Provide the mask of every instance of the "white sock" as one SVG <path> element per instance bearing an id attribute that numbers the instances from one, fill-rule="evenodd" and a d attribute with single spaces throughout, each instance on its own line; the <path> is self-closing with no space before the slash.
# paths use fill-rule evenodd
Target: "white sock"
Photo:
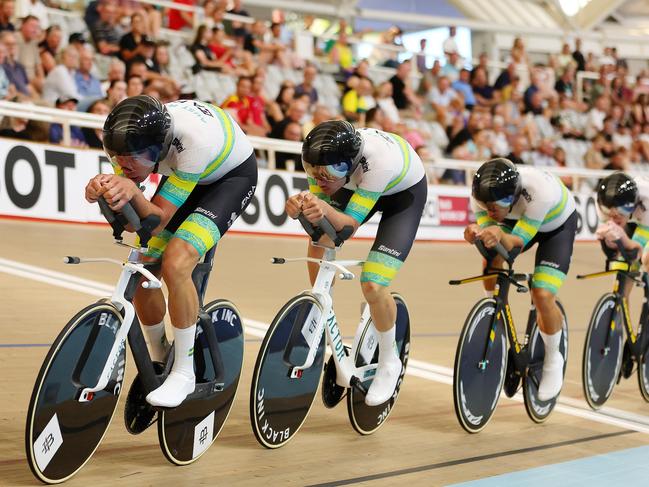
<path id="1" fill-rule="evenodd" d="M 397 355 L 395 338 L 396 326 L 385 332 L 377 332 L 379 348 L 379 361 L 375 376 L 365 398 L 365 403 L 370 406 L 377 406 L 384 403 L 392 397 L 398 382 L 401 372 L 402 366 L 399 356 Z"/>
<path id="2" fill-rule="evenodd" d="M 545 355 L 543 364 L 542 375 L 538 391 L 538 398 L 542 401 L 547 401 L 556 397 L 559 393 L 562 387 L 563 381 L 563 373 L 564 359 L 559 350 L 562 334 L 562 330 L 553 334 L 540 333 L 544 343 L 545 349 Z"/>
<path id="3" fill-rule="evenodd" d="M 174 347 L 175 351 L 174 360 L 172 371 L 182 374 L 189 378 L 194 378 L 194 359 L 193 359 L 196 328 L 196 323 L 188 328 L 182 329 L 174 327 Z"/>
<path id="4" fill-rule="evenodd" d="M 146 343 L 152 360 L 156 362 L 163 362 L 166 356 L 169 346 L 165 332 L 164 320 L 156 325 L 146 326 L 142 325 L 142 328 Z"/>
<path id="5" fill-rule="evenodd" d="M 545 353 L 553 352 L 558 351 L 560 346 L 562 334 L 562 330 L 557 331 L 553 334 L 547 334 L 539 330 L 545 347 Z"/>
<path id="6" fill-rule="evenodd" d="M 194 362 L 193 357 L 196 328 L 196 324 L 184 329 L 173 328 L 175 340 L 174 339 L 175 359 L 171 372 L 162 385 L 147 395 L 146 401 L 155 406 L 168 407 L 175 407 L 182 403 L 188 395 L 194 391 L 195 387 Z"/>
<path id="7" fill-rule="evenodd" d="M 379 355 L 378 360 L 380 365 L 381 364 L 394 361 L 394 359 L 399 360 L 396 350 L 396 325 L 389 330 L 384 332 L 377 331 L 379 350 Z"/>

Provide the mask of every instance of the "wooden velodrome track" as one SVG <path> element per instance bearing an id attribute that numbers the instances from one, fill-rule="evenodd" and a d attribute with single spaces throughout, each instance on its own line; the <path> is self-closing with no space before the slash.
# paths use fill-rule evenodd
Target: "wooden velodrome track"
<path id="1" fill-rule="evenodd" d="M 278 450 L 269 451 L 258 445 L 250 429 L 248 400 L 251 375 L 264 327 L 288 298 L 308 285 L 303 265 L 270 266 L 269 256 L 303 256 L 306 239 L 229 235 L 220 243 L 206 299 L 228 297 L 239 307 L 248 328 L 243 374 L 234 408 L 217 442 L 195 465 L 174 468 L 160 453 L 155 426 L 136 438 L 125 431 L 122 419 L 123 397 L 111 428 L 95 455 L 68 485 L 227 485 L 283 485 L 342 484 L 393 485 L 400 481 L 415 485 L 446 485 L 649 444 L 649 405 L 641 399 L 635 375 L 618 386 L 603 412 L 591 413 L 583 399 L 580 378 L 584 331 L 598 295 L 612 288 L 612 278 L 577 282 L 575 274 L 602 269 L 603 258 L 597 245 L 586 243 L 576 244 L 571 273 L 561 293 L 570 322 L 570 359 L 560 407 L 543 426 L 531 423 L 520 400 L 502 399 L 492 422 L 478 435 L 468 435 L 458 425 L 452 405 L 451 371 L 458 334 L 470 306 L 483 295 L 479 283 L 451 289 L 448 280 L 477 274 L 479 256 L 466 244 L 418 243 L 392 286 L 407 298 L 412 320 L 411 362 L 398 404 L 388 423 L 373 436 L 361 437 L 350 428 L 344 403 L 334 410 L 326 410 L 318 397 L 305 426 L 290 444 Z M 35 377 L 51 342 L 72 315 L 97 298 L 83 291 L 63 288 L 58 280 L 43 279 L 43 269 L 113 285 L 119 270 L 101 263 L 70 267 L 61 263 L 64 255 L 125 257 L 126 250 L 113 245 L 108 227 L 0 220 L 0 485 L 37 485 L 24 457 L 24 427 L 26 410 Z M 341 282 L 335 295 L 338 318 L 349 341 L 356 327 L 361 299 L 358 282 Z M 347 242 L 341 256 L 345 258 L 364 258 L 369 242 Z M 529 297 L 515 297 L 514 314 L 522 328 Z M 532 253 L 520 258 L 520 270 L 532 269 Z M 136 370 L 130 360 L 125 383 L 130 384 Z M 19 269 L 15 263 L 28 264 L 36 269 Z M 637 485 L 646 485 L 646 475 Z"/>

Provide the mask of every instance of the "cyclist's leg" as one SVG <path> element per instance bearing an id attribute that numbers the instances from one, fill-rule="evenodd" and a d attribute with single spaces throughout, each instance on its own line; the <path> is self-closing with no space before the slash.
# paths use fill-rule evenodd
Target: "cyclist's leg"
<path id="1" fill-rule="evenodd" d="M 176 407 L 194 390 L 195 384 L 193 365 L 193 352 L 198 314 L 198 295 L 191 277 L 193 269 L 203 255 L 216 244 L 243 211 L 251 199 L 257 184 L 257 166 L 255 157 L 252 155 L 247 161 L 227 174 L 224 178 L 211 184 L 197 187 L 190 196 L 193 203 L 193 211 L 178 227 L 165 250 L 162 260 L 162 275 L 169 290 L 169 312 L 173 327 L 175 342 L 175 353 L 172 371 L 163 385 L 148 395 L 147 399 L 151 404 L 168 407 Z M 199 196 L 192 198 L 194 191 Z"/>
<path id="2" fill-rule="evenodd" d="M 564 359 L 560 352 L 560 345 L 562 337 L 563 316 L 556 302 L 556 295 L 568 272 L 572 255 L 574 241 L 577 229 L 577 215 L 575 211 L 560 228 L 554 231 L 539 237 L 539 246 L 535 259 L 535 269 L 532 284 L 532 296 L 537 312 L 537 321 L 545 348 L 545 354 L 542 379 L 539 388 L 538 397 L 542 400 L 549 400 L 556 396 L 562 388 Z"/>
<path id="3" fill-rule="evenodd" d="M 395 334 L 396 304 L 389 291 L 389 285 L 404 262 L 414 242 L 427 197 L 427 183 L 424 177 L 418 184 L 397 194 L 381 198 L 377 204 L 378 210 L 383 212 L 374 243 L 362 270 L 361 285 L 364 296 L 369 305 L 371 317 L 378 332 L 379 352 L 379 362 L 375 377 L 366 397 L 366 404 L 377 405 L 386 401 L 393 393 L 401 372 L 401 362 L 395 349 Z"/>

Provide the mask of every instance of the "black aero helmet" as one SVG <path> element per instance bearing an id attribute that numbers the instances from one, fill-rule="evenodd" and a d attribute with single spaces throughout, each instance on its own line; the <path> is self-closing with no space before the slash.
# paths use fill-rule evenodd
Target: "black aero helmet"
<path id="1" fill-rule="evenodd" d="M 305 139 L 302 146 L 302 158 L 304 162 L 313 166 L 329 166 L 333 169 L 332 174 L 339 177 L 349 176 L 356 169 L 361 157 L 362 139 L 351 123 L 344 121 L 336 121 L 332 120 L 323 122 L 312 129 Z"/>
<path id="2" fill-rule="evenodd" d="M 515 203 L 521 193 L 522 187 L 521 177 L 515 165 L 509 160 L 505 158 L 497 158 L 485 162 L 478 170 L 474 177 L 472 187 L 472 196 L 477 200 L 484 203 L 502 201 L 511 205 Z"/>
<path id="3" fill-rule="evenodd" d="M 173 124 L 171 116 L 165 106 L 158 99 L 145 95 L 139 95 L 123 100 L 115 106 L 106 119 L 103 129 L 103 142 L 104 148 L 109 156 L 142 154 L 146 161 L 153 165 L 164 159 L 168 152 L 173 135 Z"/>
<path id="4" fill-rule="evenodd" d="M 634 211 L 638 198 L 638 190 L 637 185 L 633 179 L 622 172 L 617 172 L 599 181 L 597 189 L 597 201 L 600 207 L 609 208 L 615 208 L 629 215 Z"/>

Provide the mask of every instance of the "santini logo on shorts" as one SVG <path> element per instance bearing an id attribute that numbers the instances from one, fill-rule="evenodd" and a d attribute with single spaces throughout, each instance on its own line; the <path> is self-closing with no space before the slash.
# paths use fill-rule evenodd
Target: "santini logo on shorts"
<path id="1" fill-rule="evenodd" d="M 542 260 L 538 265 L 550 267 L 557 269 L 560 267 L 557 263 L 544 260 Z"/>
<path id="2" fill-rule="evenodd" d="M 211 219 L 216 219 L 217 217 L 214 213 L 201 207 L 199 207 L 195 209 L 195 212 L 200 213 L 205 215 Z"/>
<path id="3" fill-rule="evenodd" d="M 397 251 L 398 250 L 391 249 L 383 245 L 379 245 L 378 251 L 397 257 L 401 256 L 401 252 Z"/>

